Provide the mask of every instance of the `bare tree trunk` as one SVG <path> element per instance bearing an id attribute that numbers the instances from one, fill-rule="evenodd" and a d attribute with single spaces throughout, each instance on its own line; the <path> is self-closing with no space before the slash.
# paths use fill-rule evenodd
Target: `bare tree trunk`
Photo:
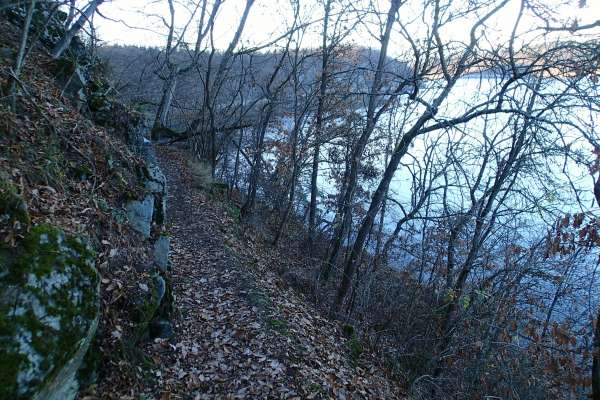
<path id="1" fill-rule="evenodd" d="M 264 114 L 263 120 L 259 129 L 251 173 L 250 179 L 249 179 L 247 196 L 246 200 L 241 208 L 240 213 L 242 218 L 247 217 L 251 212 L 255 202 L 262 161 L 262 157 L 264 138 L 267 129 L 273 110 L 273 105 L 269 103 L 267 111 Z"/>
<path id="2" fill-rule="evenodd" d="M 600 308 L 596 318 L 596 325 L 594 331 L 593 350 L 592 379 L 592 400 L 600 400 Z"/>
<path id="3" fill-rule="evenodd" d="M 292 148 L 291 161 L 293 162 L 289 188 L 290 187 L 287 204 L 279 225 L 276 235 L 273 242 L 273 246 L 277 246 L 280 239 L 285 229 L 286 224 L 292 209 L 296 190 L 298 165 L 299 161 L 297 156 L 298 144 L 298 134 L 303 122 L 304 113 L 303 111 L 301 116 L 296 116 L 294 127 L 292 133 Z M 295 91 L 298 92 L 298 83 L 296 78 Z M 297 99 L 295 107 L 297 110 Z M 296 57 L 298 53 L 296 50 Z"/>
<path id="4" fill-rule="evenodd" d="M 368 140 L 374 129 L 377 121 L 376 110 L 376 101 L 381 84 L 383 75 L 383 71 L 387 56 L 387 52 L 393 25 L 400 5 L 400 0 L 392 0 L 387 16 L 385 30 L 381 40 L 381 45 L 377 67 L 370 91 L 366 120 L 366 125 L 353 151 L 350 162 L 350 171 L 348 177 L 348 182 L 342 202 L 342 223 L 337 226 L 334 235 L 331 249 L 329 257 L 326 261 L 325 269 L 329 270 L 336 265 L 343 240 L 344 234 L 351 220 L 351 211 L 354 195 L 357 185 L 361 159 Z M 347 291 L 351 276 L 347 276 L 344 281 L 347 281 L 345 285 Z"/>
<path id="5" fill-rule="evenodd" d="M 209 112 L 209 119 L 210 125 L 208 143 L 209 148 L 207 153 L 210 158 L 211 172 L 213 177 L 215 171 L 217 159 L 216 130 L 214 125 L 215 117 L 214 113 L 221 87 L 224 81 L 224 74 L 228 69 L 230 60 L 233 55 L 233 52 L 240 39 L 244 29 L 251 9 L 255 0 L 246 0 L 246 4 L 234 36 L 222 56 L 214 78 L 212 90 L 212 95 L 204 105 Z"/>
<path id="6" fill-rule="evenodd" d="M 236 158 L 235 157 L 234 171 L 231 184 L 230 183 L 230 188 L 233 189 L 237 188 L 238 177 L 239 171 L 239 165 L 241 149 L 244 133 L 244 129 L 240 129 L 240 133 L 237 145 Z"/>
<path id="7" fill-rule="evenodd" d="M 419 200 L 412 210 L 398 221 L 394 230 L 392 234 L 388 238 L 385 242 L 381 251 L 379 255 L 375 254 L 374 266 L 373 270 L 377 270 L 382 264 L 388 263 L 389 254 L 394 243 L 398 236 L 403 225 L 408 221 L 412 219 L 426 201 L 429 195 L 430 190 L 427 190 Z"/>
<path id="8" fill-rule="evenodd" d="M 386 208 L 386 200 L 388 195 L 388 191 L 386 191 L 381 209 L 376 237 L 376 244 L 373 256 L 372 264 L 373 266 L 373 271 L 376 271 L 378 267 L 378 261 L 380 258 L 380 253 L 383 240 L 383 229 L 385 222 Z M 392 144 L 392 138 L 391 133 L 388 138 L 388 142 L 386 146 L 384 163 L 387 164 L 391 150 Z M 390 119 L 390 125 L 391 123 L 391 117 Z"/>
<path id="9" fill-rule="evenodd" d="M 55 59 L 59 58 L 68 47 L 73 39 L 79 32 L 94 13 L 100 4 L 102 4 L 104 0 L 92 0 L 84 10 L 78 19 L 73 25 L 65 34 L 61 39 L 54 47 L 51 53 L 52 57 Z"/>
<path id="10" fill-rule="evenodd" d="M 308 243 L 309 251 L 312 251 L 315 236 L 318 193 L 317 183 L 318 179 L 320 143 L 322 135 L 324 104 L 327 86 L 327 74 L 329 54 L 327 43 L 327 36 L 331 4 L 331 0 L 327 0 L 324 6 L 324 18 L 322 36 L 322 58 L 320 84 L 318 101 L 316 113 L 315 134 L 315 141 L 312 164 L 310 198 L 308 228 Z"/>
<path id="11" fill-rule="evenodd" d="M 314 243 L 316 228 L 316 222 L 317 206 L 318 190 L 317 183 L 318 179 L 320 148 L 319 137 L 315 135 L 315 143 L 313 151 L 312 169 L 311 173 L 310 196 L 308 223 L 308 246 L 311 253 Z"/>
<path id="12" fill-rule="evenodd" d="M 69 29 L 73 20 L 75 16 L 76 10 L 76 0 L 69 0 L 69 12 L 64 24 L 64 28 L 67 30 Z"/>
<path id="13" fill-rule="evenodd" d="M 432 102 L 428 108 L 402 137 L 399 143 L 395 147 L 389 163 L 386 167 L 384 174 L 373 196 L 368 210 L 360 225 L 357 236 L 347 261 L 339 288 L 331 312 L 336 312 L 343 301 L 349 288 L 350 280 L 354 270 L 357 266 L 357 262 L 361 259 L 367 237 L 376 216 L 380 208 L 391 181 L 402 158 L 407 152 L 412 141 L 420 134 L 422 129 L 429 120 L 433 118 L 436 111 L 448 96 L 465 68 L 466 61 L 476 44 L 476 39 L 474 33 L 475 29 L 499 10 L 506 5 L 507 0 L 505 0 L 474 24 L 471 30 L 471 41 L 457 63 L 457 67 L 452 77 L 448 74 L 445 65 L 446 61 L 443 57 L 442 46 L 438 43 L 438 50 L 440 54 L 440 60 L 444 74 L 447 83 L 442 91 Z M 356 188 L 356 171 L 351 177 L 352 191 Z M 367 130 L 371 122 L 371 132 L 376 122 L 373 118 L 367 121 Z M 381 54 L 385 55 L 387 49 L 383 41 Z M 358 157 L 353 157 L 353 162 L 358 165 Z M 370 102 L 375 100 L 371 97 Z"/>
<path id="14" fill-rule="evenodd" d="M 296 183 L 297 177 L 296 179 L 297 171 L 296 163 L 294 160 L 294 163 L 291 180 L 290 187 L 289 195 L 287 204 L 275 237 L 273 243 L 274 246 L 277 246 L 279 241 L 282 236 L 285 229 L 286 224 L 292 209 L 295 196 Z"/>
<path id="15" fill-rule="evenodd" d="M 174 70 L 170 72 L 169 76 L 165 82 L 160 101 L 153 125 L 152 132 L 152 139 L 154 140 L 158 139 L 157 134 L 159 129 L 165 127 L 172 101 L 176 89 L 178 78 L 179 68 L 174 66 Z"/>
<path id="16" fill-rule="evenodd" d="M 592 368 L 592 400 L 600 400 L 600 308 L 597 314 L 596 321 L 596 325 L 594 331 L 593 348 L 592 355 L 593 359 Z M 600 175 L 594 185 L 594 193 L 597 204 L 600 206 Z"/>
<path id="17" fill-rule="evenodd" d="M 509 155 L 498 172 L 491 187 L 484 194 L 481 198 L 472 205 L 471 210 L 475 210 L 474 204 L 480 205 L 475 217 L 475 225 L 470 242 L 470 247 L 454 285 L 449 286 L 453 292 L 452 300 L 446 305 L 443 317 L 441 329 L 442 334 L 439 355 L 443 354 L 450 347 L 457 313 L 459 309 L 459 302 L 474 262 L 489 232 L 485 227 L 486 221 L 489 215 L 490 221 L 494 220 L 499 205 L 503 203 L 508 191 L 498 200 L 494 211 L 494 204 L 501 191 L 505 182 L 509 181 L 508 186 L 512 186 L 518 176 L 518 172 L 522 165 L 519 155 L 524 146 L 525 135 L 530 126 L 530 120 L 525 120 L 518 135 L 514 136 Z M 436 368 L 433 373 L 434 378 L 440 376 L 442 370 L 441 357 L 438 356 Z M 533 109 L 535 96 L 532 96 L 527 111 L 529 115 Z M 448 277 L 448 284 L 451 285 L 451 277 Z M 489 221 L 490 226 L 494 223 Z"/>
<path id="18" fill-rule="evenodd" d="M 16 111 L 17 84 L 23 65 L 26 52 L 29 31 L 30 29 L 32 18 L 35 8 L 36 0 L 30 0 L 23 28 L 19 49 L 15 63 L 12 80 L 10 88 L 10 106 L 13 111 Z"/>
<path id="19" fill-rule="evenodd" d="M 156 113 L 155 118 L 151 132 L 151 139 L 154 140 L 158 139 L 159 133 L 159 129 L 165 127 L 174 92 L 176 87 L 179 70 L 179 66 L 174 65 L 171 61 L 171 55 L 174 49 L 173 46 L 173 42 L 175 30 L 175 9 L 173 0 L 168 0 L 170 18 L 170 22 L 165 51 L 165 64 L 168 70 L 168 75 L 165 79 L 163 86 L 160 103 Z"/>
<path id="20" fill-rule="evenodd" d="M 206 12 L 207 0 L 203 0 L 201 4 L 201 14 L 198 29 L 194 51 L 190 61 L 187 66 L 183 66 L 172 61 L 172 56 L 181 43 L 181 38 L 185 36 L 185 32 L 191 21 L 190 19 L 185 26 L 184 31 L 179 33 L 181 36 L 179 40 L 174 43 L 175 35 L 175 7 L 174 0 L 168 0 L 170 20 L 165 50 L 165 63 L 168 73 L 164 80 L 161 97 L 151 132 L 152 139 L 157 140 L 161 130 L 166 127 L 166 123 L 175 91 L 180 75 L 190 70 L 197 65 L 199 54 L 200 56 L 201 43 L 206 35 L 211 30 L 215 15 L 221 4 L 220 0 L 214 3 L 212 12 L 208 21 L 207 26 L 204 26 L 204 20 Z M 200 7 L 197 3 L 195 12 Z"/>
<path id="21" fill-rule="evenodd" d="M 290 33 L 284 49 L 270 77 L 265 89 L 267 104 L 263 106 L 259 128 L 253 163 L 251 167 L 251 174 L 248 185 L 247 197 L 240 211 L 241 219 L 244 219 L 251 214 L 256 197 L 256 193 L 261 170 L 264 138 L 271 118 L 275 110 L 275 102 L 281 91 L 289 80 L 293 72 L 291 72 L 273 89 L 272 87 L 282 68 L 289 53 L 289 49 L 292 38 Z M 254 0 L 247 0 L 246 14 L 248 12 Z M 295 12 L 294 27 L 298 20 L 298 7 L 296 6 Z"/>
<path id="22" fill-rule="evenodd" d="M 383 177 L 374 193 L 368 210 L 361 224 L 350 255 L 346 264 L 335 302 L 332 307 L 332 311 L 337 311 L 343 300 L 348 290 L 350 283 L 350 278 L 356 265 L 357 261 L 361 258 L 367 236 L 388 190 L 391 181 L 402 158 L 408 150 L 410 145 L 419 132 L 422 127 L 432 116 L 429 112 L 425 112 L 415 124 L 402 138 L 394 150 L 389 163 L 386 167 Z M 438 97 L 434 103 L 434 107 L 437 108 L 449 93 L 452 83 L 450 83 L 442 94 Z"/>
<path id="23" fill-rule="evenodd" d="M 408 149 L 410 142 L 409 140 L 402 140 L 403 145 L 400 151 L 396 152 L 392 157 L 390 163 L 385 171 L 384 176 L 373 197 L 368 211 L 360 227 L 354 244 L 344 270 L 341 281 L 332 310 L 337 312 L 349 288 L 351 277 L 356 266 L 357 261 L 361 258 L 364 245 L 374 219 L 378 212 L 380 206 L 387 191 L 392 178 L 401 159 Z"/>
<path id="24" fill-rule="evenodd" d="M 336 211 L 332 225 L 334 232 L 337 232 L 338 227 L 342 224 L 341 218 L 348 217 L 352 217 L 343 213 L 344 207 L 343 203 L 348 182 L 348 176 L 350 169 L 350 155 L 352 145 L 348 143 L 345 147 L 346 152 L 345 157 L 344 174 L 341 185 L 339 190 L 338 197 L 336 204 Z M 333 248 L 333 242 L 330 242 L 327 252 L 324 258 L 326 260 L 321 267 L 321 277 L 324 281 L 328 281 L 333 265 L 326 261 L 330 259 Z M 347 225 L 347 232 L 341 232 L 342 237 L 346 237 L 350 230 L 350 222 Z"/>

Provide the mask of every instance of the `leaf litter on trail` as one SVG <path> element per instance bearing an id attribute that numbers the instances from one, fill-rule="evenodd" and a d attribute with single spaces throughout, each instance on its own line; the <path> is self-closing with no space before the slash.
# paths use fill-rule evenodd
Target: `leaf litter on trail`
<path id="1" fill-rule="evenodd" d="M 240 236 L 234 220 L 222 209 L 220 204 L 196 189 L 182 155 L 177 150 L 159 149 L 159 160 L 169 183 L 168 216 L 170 220 L 172 277 L 175 302 L 174 338 L 169 341 L 161 340 L 146 344 L 144 350 L 152 361 L 152 391 L 157 399 L 385 399 L 404 398 L 400 386 L 386 376 L 386 372 L 376 363 L 374 356 L 365 354 L 356 366 L 350 362 L 346 343 L 337 325 L 323 316 L 299 294 L 287 286 L 274 269 L 279 255 L 266 253 L 259 244 Z M 148 392 L 149 382 L 142 380 L 131 392 Z M 125 393 L 113 393 L 109 398 L 119 398 Z"/>

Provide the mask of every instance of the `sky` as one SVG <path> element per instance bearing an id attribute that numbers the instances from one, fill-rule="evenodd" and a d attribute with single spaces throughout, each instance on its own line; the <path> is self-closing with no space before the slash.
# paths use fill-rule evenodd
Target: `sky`
<path id="1" fill-rule="evenodd" d="M 108 44 L 130 44 L 142 46 L 164 46 L 168 30 L 164 23 L 169 17 L 167 0 L 112 0 L 101 5 L 100 11 L 105 18 L 97 16 L 94 21 L 101 39 Z M 290 0 L 257 0 L 250 13 L 243 36 L 244 44 L 250 46 L 268 42 L 286 30 L 291 13 Z M 234 32 L 245 4 L 245 0 L 225 0 L 217 18 L 215 33 L 215 43 L 218 48 L 226 48 Z M 578 0 L 536 0 L 544 4 L 568 3 L 558 7 L 561 21 L 556 21 L 557 24 L 577 18 L 580 25 L 590 23 L 600 19 L 600 0 L 588 0 L 583 8 L 577 7 Z M 502 40 L 510 33 L 520 5 L 520 0 L 510 0 L 506 8 L 490 23 L 495 29 L 488 29 L 491 36 L 488 40 Z M 377 33 L 363 25 L 354 29 L 353 33 L 347 40 L 368 47 L 377 47 Z M 322 11 L 316 0 L 299 0 L 302 7 L 301 17 L 303 21 L 318 21 Z M 303 47 L 317 47 L 320 43 L 320 24 L 315 23 L 303 37 Z M 178 0 L 176 11 L 176 24 L 181 29 L 190 19 L 190 11 L 182 4 L 194 2 L 191 0 Z M 450 36 L 453 40 L 462 40 L 468 36 L 468 27 L 462 22 L 446 28 L 445 34 Z M 417 17 L 408 19 L 409 29 L 417 34 L 424 31 L 425 26 Z M 387 10 L 389 0 L 373 0 L 374 7 L 382 11 Z M 528 29 L 537 24 L 533 19 L 524 18 L 521 23 L 522 30 Z M 195 33 L 194 23 L 191 23 L 186 37 L 190 43 Z M 366 8 L 367 0 L 354 0 L 355 7 Z M 593 32 L 600 39 L 600 29 Z M 463 2 L 453 1 L 453 6 Z M 417 5 L 421 1 L 411 1 Z M 402 43 L 397 43 L 397 48 L 401 47 Z M 394 44 L 390 52 L 394 54 Z"/>
<path id="2" fill-rule="evenodd" d="M 154 1 L 150 0 L 114 0 L 101 6 L 101 13 L 113 20 L 101 19 L 96 21 L 101 39 L 110 44 L 132 44 L 148 46 L 164 46 L 168 30 L 162 20 L 170 18 L 167 0 Z M 274 0 L 258 0 L 251 11 L 244 33 L 244 39 L 256 43 L 265 42 L 284 27 L 280 25 L 282 12 L 289 13 L 288 1 Z M 245 0 L 225 0 L 217 18 L 215 41 L 218 47 L 225 48 L 228 43 L 239 20 L 245 4 Z M 180 5 L 176 9 L 176 18 L 177 24 L 181 29 L 189 20 L 190 12 Z M 189 32 L 190 41 L 195 32 L 192 26 Z M 122 22 L 123 20 L 127 21 L 127 27 Z"/>

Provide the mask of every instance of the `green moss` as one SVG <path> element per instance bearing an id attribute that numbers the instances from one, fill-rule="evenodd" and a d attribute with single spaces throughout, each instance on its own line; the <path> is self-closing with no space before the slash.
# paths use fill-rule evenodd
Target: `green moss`
<path id="1" fill-rule="evenodd" d="M 155 195 L 154 204 L 154 208 L 153 219 L 155 223 L 159 226 L 161 226 L 165 224 L 166 220 L 166 213 L 164 208 L 163 207 L 163 196 L 159 195 Z"/>
<path id="2" fill-rule="evenodd" d="M 248 298 L 251 304 L 257 308 L 262 311 L 269 310 L 273 308 L 273 304 L 271 300 L 266 293 L 257 287 L 251 287 L 248 293 Z"/>
<path id="3" fill-rule="evenodd" d="M 342 332 L 343 334 L 346 338 L 350 338 L 354 336 L 355 334 L 355 330 L 353 326 L 349 324 L 344 324 L 342 328 Z"/>
<path id="4" fill-rule="evenodd" d="M 120 343 L 120 347 L 121 357 L 129 362 L 123 367 L 128 367 L 132 368 L 131 373 L 135 375 L 138 371 L 133 368 L 139 366 L 146 368 L 153 367 L 153 360 L 139 348 L 138 344 L 139 340 L 138 336 L 134 335 L 123 338 Z"/>
<path id="5" fill-rule="evenodd" d="M 117 190 L 117 191 L 122 194 L 123 201 L 132 200 L 139 198 L 140 194 L 139 195 L 140 190 L 135 187 L 132 191 L 131 186 L 122 174 L 121 171 L 116 171 L 113 175 L 111 180 L 113 185 Z"/>
<path id="6" fill-rule="evenodd" d="M 71 166 L 67 159 L 63 143 L 61 143 L 61 138 L 51 131 L 43 131 L 41 130 L 37 132 L 39 142 L 39 146 L 31 146 L 26 149 L 26 153 L 24 157 L 32 166 L 26 173 L 29 180 L 35 182 L 54 187 L 62 187 L 67 179 L 68 174 L 71 170 Z"/>
<path id="7" fill-rule="evenodd" d="M 315 382 L 312 382 L 308 387 L 309 393 L 310 391 L 312 395 L 317 394 L 321 396 L 325 396 L 327 393 L 326 389 L 320 384 Z"/>
<path id="8" fill-rule="evenodd" d="M 148 292 L 146 296 L 140 296 L 137 301 L 134 310 L 133 320 L 141 324 L 148 323 L 152 318 L 155 314 L 160 304 L 160 299 L 158 299 L 158 291 L 152 280 L 148 280 Z"/>
<path id="9" fill-rule="evenodd" d="M 111 209 L 110 205 L 108 203 L 105 198 L 101 197 L 99 197 L 95 199 L 95 202 L 100 209 L 105 212 L 109 212 Z"/>
<path id="10" fill-rule="evenodd" d="M 82 363 L 77 372 L 77 380 L 79 383 L 81 388 L 86 388 L 96 383 L 98 376 L 98 372 L 101 366 L 103 354 L 97 340 L 95 339 L 90 346 L 89 350 L 87 351 Z"/>
<path id="11" fill-rule="evenodd" d="M 361 355 L 363 351 L 363 347 L 361 342 L 357 335 L 354 327 L 349 324 L 345 324 L 342 328 L 343 335 L 347 338 L 346 345 L 348 352 L 348 357 L 352 365 L 356 366 Z"/>
<path id="12" fill-rule="evenodd" d="M 240 206 L 230 199 L 229 194 L 229 187 L 228 183 L 224 182 L 215 181 L 211 181 L 210 186 L 208 192 L 209 197 L 214 200 L 219 202 L 223 205 L 225 210 L 233 220 L 237 221 L 241 221 L 240 214 L 241 211 Z"/>
<path id="13" fill-rule="evenodd" d="M 111 213 L 115 220 L 118 224 L 123 225 L 127 223 L 127 216 L 126 212 L 121 209 L 113 209 L 112 208 Z"/>
<path id="14" fill-rule="evenodd" d="M 135 176 L 140 183 L 144 182 L 151 178 L 147 166 L 143 163 L 139 164 L 136 164 L 134 167 Z"/>
<path id="15" fill-rule="evenodd" d="M 363 346 L 359 339 L 355 336 L 346 342 L 348 350 L 348 355 L 351 363 L 356 366 L 361 355 L 363 351 Z"/>
<path id="16" fill-rule="evenodd" d="M 172 295 L 171 282 L 167 279 L 158 274 L 154 274 L 152 279 L 147 280 L 148 291 L 145 296 L 140 296 L 135 303 L 133 311 L 132 319 L 136 324 L 129 340 L 135 343 L 148 339 L 148 328 L 151 321 L 156 317 L 168 318 L 172 312 L 172 303 L 173 299 Z"/>
<path id="17" fill-rule="evenodd" d="M 90 179 L 93 175 L 91 168 L 87 165 L 81 163 L 79 164 L 74 166 L 71 171 L 72 176 L 77 179 L 82 181 Z"/>
<path id="18" fill-rule="evenodd" d="M 47 225 L 33 227 L 14 251 L 10 265 L 4 267 L 6 272 L 0 279 L 0 366 L 0 398 L 26 399 L 49 382 L 74 355 L 99 314 L 98 277 L 94 267 L 95 253 L 79 238 L 65 235 L 60 229 Z"/>
<path id="19" fill-rule="evenodd" d="M 55 74 L 58 76 L 63 75 L 68 77 L 70 75 L 74 73 L 78 66 L 76 58 L 64 56 L 56 60 L 54 65 L 55 67 Z"/>
<path id="20" fill-rule="evenodd" d="M 17 190 L 13 184 L 0 178 L 0 224 L 9 224 L 11 227 L 17 224 L 24 228 L 30 224 L 30 219 L 27 208 L 27 204 L 18 193 Z"/>
<path id="21" fill-rule="evenodd" d="M 220 196 L 226 195 L 229 189 L 229 185 L 225 182 L 213 181 L 210 185 L 210 192 L 215 195 Z"/>
<path id="22" fill-rule="evenodd" d="M 276 318 L 269 318 L 267 321 L 268 326 L 272 329 L 277 330 L 287 330 L 287 322 Z"/>
<path id="23" fill-rule="evenodd" d="M 113 185 L 121 195 L 121 201 L 125 203 L 132 200 L 140 200 L 146 192 L 144 188 L 144 180 L 139 175 L 140 168 L 135 165 L 128 164 L 119 169 L 115 169 L 112 178 L 112 183 Z M 130 173 L 125 176 L 123 174 L 131 171 L 135 171 L 135 175 Z"/>
<path id="24" fill-rule="evenodd" d="M 113 155 L 109 152 L 108 151 L 105 155 L 105 160 L 107 167 L 109 171 L 114 171 L 115 168 L 117 164 L 114 159 Z"/>
<path id="25" fill-rule="evenodd" d="M 162 299 L 158 310 L 157 311 L 157 315 L 164 319 L 169 319 L 173 314 L 173 307 L 174 299 L 172 290 L 173 286 L 171 278 L 168 276 L 161 276 L 164 280 L 165 284 L 165 292 Z"/>
<path id="26" fill-rule="evenodd" d="M 89 107 L 92 112 L 96 112 L 108 108 L 110 104 L 105 96 L 104 96 L 100 94 L 93 94 L 88 102 Z"/>
<path id="27" fill-rule="evenodd" d="M 224 202 L 228 215 L 229 213 L 230 217 L 236 221 L 241 221 L 241 210 L 239 206 L 233 202 L 228 200 L 225 204 Z"/>

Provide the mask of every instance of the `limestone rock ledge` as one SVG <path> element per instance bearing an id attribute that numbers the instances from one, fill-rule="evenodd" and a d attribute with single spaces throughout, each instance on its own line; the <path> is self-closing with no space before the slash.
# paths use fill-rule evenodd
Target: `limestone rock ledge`
<path id="1" fill-rule="evenodd" d="M 0 248 L 0 366 L 0 399 L 71 399 L 75 397 L 78 387 L 76 375 L 83 358 L 95 334 L 100 314 L 99 278 L 94 265 L 95 255 L 91 248 L 79 237 L 67 235 L 59 229 L 48 225 L 38 225 L 30 230 L 16 248 Z"/>

